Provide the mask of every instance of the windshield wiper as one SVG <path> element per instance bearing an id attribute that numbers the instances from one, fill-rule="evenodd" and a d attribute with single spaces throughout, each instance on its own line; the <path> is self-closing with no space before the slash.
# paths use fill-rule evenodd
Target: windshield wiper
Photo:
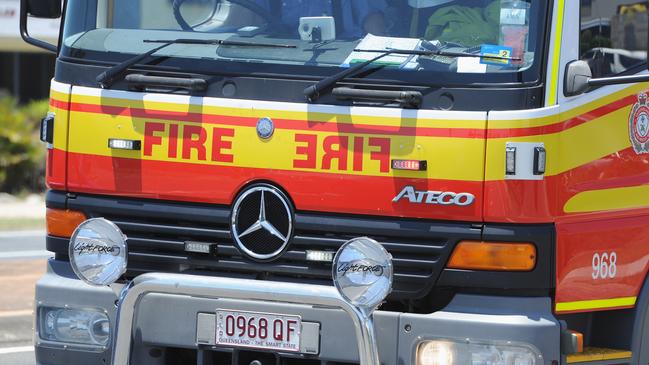
<path id="1" fill-rule="evenodd" d="M 491 55 L 488 56 L 484 55 L 461 52 L 444 51 L 436 47 L 434 49 L 426 50 L 390 49 L 377 50 L 371 49 L 354 49 L 355 52 L 380 53 L 376 57 L 355 65 L 351 67 L 324 79 L 308 87 L 304 90 L 304 94 L 309 102 L 314 102 L 318 100 L 323 93 L 328 92 L 333 88 L 335 84 L 343 80 L 352 76 L 377 61 L 387 56 L 396 54 L 405 55 L 430 56 L 463 57 L 488 58 L 493 59 L 518 61 L 521 58 L 510 57 L 506 57 Z"/>
<path id="2" fill-rule="evenodd" d="M 123 78 L 127 70 L 131 67 L 152 55 L 162 49 L 174 44 L 189 44 L 214 45 L 248 47 L 284 48 L 298 48 L 294 45 L 281 44 L 261 43 L 225 40 L 209 39 L 175 39 L 173 40 L 144 40 L 143 43 L 161 43 L 163 44 L 144 53 L 131 58 L 113 66 L 99 75 L 95 80 L 100 84 L 102 88 L 109 88 L 117 81 Z"/>

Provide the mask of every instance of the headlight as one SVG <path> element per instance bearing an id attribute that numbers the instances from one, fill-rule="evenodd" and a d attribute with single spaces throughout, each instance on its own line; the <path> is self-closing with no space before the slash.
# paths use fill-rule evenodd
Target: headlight
<path id="1" fill-rule="evenodd" d="M 69 251 L 70 263 L 76 275 L 86 283 L 99 286 L 112 284 L 125 273 L 127 262 L 127 252 L 126 237 L 114 223 L 102 218 L 88 220 L 80 224 L 71 237 Z"/>
<path id="2" fill-rule="evenodd" d="M 90 346 L 107 347 L 110 339 L 110 324 L 108 316 L 103 312 L 96 310 L 83 310 L 62 308 L 42 307 L 39 314 L 39 331 L 41 339 L 49 341 L 60 342 L 66 345 L 71 344 L 88 345 Z"/>
<path id="3" fill-rule="evenodd" d="M 416 360 L 416 365 L 535 365 L 543 363 L 542 355 L 531 345 L 509 342 L 492 342 L 488 341 L 480 342 L 459 342 L 443 340 L 438 340 L 434 341 L 427 341 L 420 343 L 417 349 Z"/>

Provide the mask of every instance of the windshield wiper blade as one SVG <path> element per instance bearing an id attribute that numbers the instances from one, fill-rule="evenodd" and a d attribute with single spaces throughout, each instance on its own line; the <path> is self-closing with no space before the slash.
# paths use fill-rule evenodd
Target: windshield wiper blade
<path id="1" fill-rule="evenodd" d="M 144 40 L 143 43 L 160 43 L 183 44 L 192 44 L 215 45 L 231 46 L 254 47 L 277 48 L 297 48 L 297 46 L 295 45 L 272 43 L 253 42 L 243 41 L 224 40 L 216 39 L 177 39 L 173 40 Z"/>
<path id="2" fill-rule="evenodd" d="M 102 88 L 109 88 L 117 81 L 123 78 L 127 70 L 131 67 L 154 54 L 162 49 L 174 44 L 190 44 L 215 45 L 249 47 L 285 48 L 298 48 L 294 45 L 281 44 L 261 43 L 236 41 L 211 39 L 175 39 L 173 40 L 144 40 L 143 43 L 161 43 L 163 44 L 144 53 L 131 58 L 110 68 L 99 75 L 95 80 L 100 84 Z"/>

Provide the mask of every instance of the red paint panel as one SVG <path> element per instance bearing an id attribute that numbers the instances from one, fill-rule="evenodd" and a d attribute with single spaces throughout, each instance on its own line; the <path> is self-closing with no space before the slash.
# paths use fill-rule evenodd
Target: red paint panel
<path id="1" fill-rule="evenodd" d="M 611 216 L 607 213 L 592 215 L 585 222 L 565 222 L 561 221 L 557 223 L 557 279 L 556 302 L 569 302 L 637 296 L 644 282 L 649 263 L 649 209 L 626 212 L 626 217 Z M 593 270 L 594 254 L 601 256 L 605 253 L 610 257 L 615 252 L 615 274 L 613 278 L 609 277 L 603 278 Z M 607 266 L 611 267 L 609 258 Z"/>
<path id="2" fill-rule="evenodd" d="M 241 188 L 249 182 L 262 180 L 274 182 L 286 190 L 299 210 L 436 219 L 468 221 L 480 221 L 480 210 L 481 182 L 476 182 L 360 176 L 324 173 L 245 168 L 119 158 L 69 153 L 69 176 L 68 187 L 71 191 L 145 198 L 224 204 L 230 204 Z M 397 203 L 391 201 L 406 185 L 412 185 L 418 190 L 450 191 L 458 193 L 463 192 L 474 194 L 477 198 L 473 205 L 465 207 L 410 203 L 405 199 Z"/>
<path id="3" fill-rule="evenodd" d="M 485 182 L 485 220 L 495 222 L 529 223 L 552 222 L 559 218 L 567 215 L 564 211 L 564 207 L 567 201 L 578 193 L 586 191 L 616 188 L 649 184 L 649 175 L 647 165 L 648 158 L 637 155 L 631 147 L 555 176 L 546 177 L 543 181 L 516 181 L 506 180 Z"/>
<path id="4" fill-rule="evenodd" d="M 515 181 L 511 180 L 491 181 L 485 182 L 484 189 L 484 203 L 485 221 L 509 223 L 532 223 L 553 222 L 556 211 L 554 204 L 553 195 L 556 190 L 551 178 L 546 178 L 545 180 L 539 181 Z"/>
<path id="5" fill-rule="evenodd" d="M 50 189 L 65 190 L 67 189 L 66 184 L 66 175 L 65 177 L 66 170 L 65 166 L 66 162 L 66 153 L 63 151 L 55 149 L 48 149 L 46 157 L 46 184 Z"/>

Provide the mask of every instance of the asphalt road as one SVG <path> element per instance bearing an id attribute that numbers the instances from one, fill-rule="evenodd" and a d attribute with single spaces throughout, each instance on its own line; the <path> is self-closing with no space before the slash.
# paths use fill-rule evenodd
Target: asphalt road
<path id="1" fill-rule="evenodd" d="M 38 231 L 29 232 L 0 232 L 0 365 L 36 365 L 32 346 L 33 332 L 34 289 L 36 281 L 44 274 L 46 258 L 52 255 L 45 250 L 45 239 L 44 232 Z"/>

